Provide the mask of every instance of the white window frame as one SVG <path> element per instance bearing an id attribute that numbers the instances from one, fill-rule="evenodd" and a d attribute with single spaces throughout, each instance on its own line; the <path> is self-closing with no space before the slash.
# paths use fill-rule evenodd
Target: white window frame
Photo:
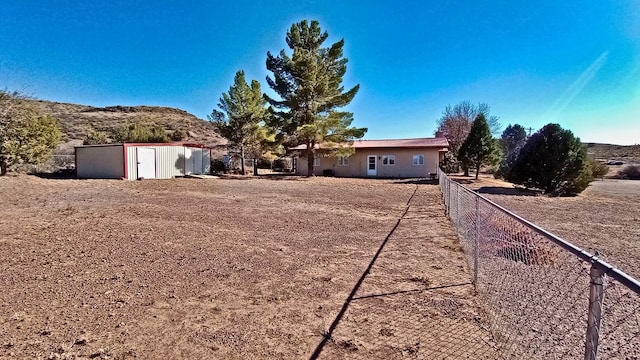
<path id="1" fill-rule="evenodd" d="M 315 167 L 319 167 L 320 165 L 320 156 L 318 154 L 314 154 L 313 166 Z"/>
<path id="2" fill-rule="evenodd" d="M 382 155 L 381 159 L 381 165 L 386 166 L 394 166 L 396 162 L 395 155 Z"/>
<path id="3" fill-rule="evenodd" d="M 414 166 L 423 166 L 425 158 L 423 154 L 414 154 L 413 156 L 413 160 L 412 162 Z"/>
<path id="4" fill-rule="evenodd" d="M 342 156 L 338 157 L 338 166 L 349 166 L 349 157 L 345 157 Z"/>

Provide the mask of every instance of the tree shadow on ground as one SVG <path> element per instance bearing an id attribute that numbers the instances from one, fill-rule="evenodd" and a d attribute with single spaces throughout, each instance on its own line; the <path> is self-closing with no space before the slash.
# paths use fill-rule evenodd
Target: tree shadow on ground
<path id="1" fill-rule="evenodd" d="M 406 184 L 425 185 L 438 185 L 439 183 L 438 179 L 432 179 L 420 178 L 418 179 L 408 179 L 400 180 L 393 182 L 396 184 Z"/>
<path id="2" fill-rule="evenodd" d="M 521 188 L 502 187 L 496 186 L 486 186 L 478 189 L 477 192 L 483 194 L 501 195 L 520 196 L 539 196 L 543 194 L 540 190 L 536 190 Z"/>
<path id="3" fill-rule="evenodd" d="M 76 171 L 74 170 L 60 170 L 53 172 L 30 172 L 27 174 L 34 176 L 44 179 L 59 180 L 77 180 Z"/>

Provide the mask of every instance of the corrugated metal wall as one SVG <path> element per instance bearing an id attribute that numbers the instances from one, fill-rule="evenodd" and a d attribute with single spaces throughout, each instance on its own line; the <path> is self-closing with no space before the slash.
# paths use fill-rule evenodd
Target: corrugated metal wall
<path id="1" fill-rule="evenodd" d="M 127 157 L 128 179 L 135 180 L 138 178 L 137 171 L 137 163 L 136 148 L 148 148 L 155 149 L 156 155 L 156 179 L 166 179 L 184 175 L 185 155 L 185 147 L 181 145 L 175 146 L 155 146 L 135 145 L 133 146 L 127 146 Z"/>
<path id="2" fill-rule="evenodd" d="M 155 149 L 156 153 L 156 178 L 161 179 L 166 178 L 170 178 L 187 174 L 210 174 L 210 150 L 206 148 L 191 147 L 179 145 L 173 146 L 169 145 L 163 146 L 129 145 L 126 148 L 128 179 L 133 180 L 138 179 L 137 170 L 137 163 L 136 148 L 146 148 Z"/>

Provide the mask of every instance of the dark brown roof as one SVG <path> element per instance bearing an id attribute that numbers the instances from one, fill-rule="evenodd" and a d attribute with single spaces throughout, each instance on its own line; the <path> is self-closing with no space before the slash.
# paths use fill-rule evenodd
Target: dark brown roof
<path id="1" fill-rule="evenodd" d="M 362 148 L 448 148 L 449 144 L 446 138 L 442 137 L 438 137 L 436 138 L 423 138 L 401 139 L 366 140 L 358 140 L 354 141 L 352 146 L 357 149 Z M 291 150 L 302 150 L 306 148 L 304 144 L 290 149 Z M 322 148 L 322 146 L 316 145 L 316 148 Z"/>

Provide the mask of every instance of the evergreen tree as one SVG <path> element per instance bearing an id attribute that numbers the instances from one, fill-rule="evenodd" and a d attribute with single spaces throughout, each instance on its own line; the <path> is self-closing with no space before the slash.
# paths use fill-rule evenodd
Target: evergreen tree
<path id="1" fill-rule="evenodd" d="M 329 34 L 322 31 L 317 21 L 308 22 L 304 20 L 292 25 L 286 36 L 286 43 L 292 51 L 291 57 L 282 49 L 277 57 L 267 52 L 266 68 L 273 73 L 273 77 L 267 77 L 267 83 L 281 99 L 279 100 L 264 95 L 272 107 L 271 127 L 275 130 L 277 140 L 287 148 L 305 144 L 304 154 L 308 161 L 308 174 L 313 175 L 313 161 L 317 145 L 322 144 L 323 149 L 328 149 L 335 155 L 348 155 L 354 151 L 349 147 L 340 146 L 357 138 L 362 138 L 367 129 L 350 127 L 353 120 L 353 113 L 335 110 L 349 104 L 359 90 L 359 84 L 345 92 L 342 83 L 348 59 L 343 57 L 344 38 L 328 47 L 321 47 Z"/>
<path id="2" fill-rule="evenodd" d="M 527 140 L 527 134 L 525 128 L 519 124 L 511 125 L 510 123 L 501 135 L 500 144 L 504 155 L 500 165 L 499 174 L 503 176 L 503 177 L 510 171 L 511 167 L 516 159 L 521 148 L 523 147 Z"/>
<path id="3" fill-rule="evenodd" d="M 241 160 L 241 172 L 245 174 L 245 157 L 249 151 L 256 159 L 270 138 L 270 134 L 264 126 L 267 115 L 266 101 L 263 96 L 258 80 L 252 80 L 250 85 L 246 82 L 244 70 L 240 70 L 235 73 L 234 83 L 229 89 L 219 100 L 218 107 L 223 111 L 213 110 L 209 118 L 221 136 L 228 140 L 230 145 L 239 152 Z"/>
<path id="4" fill-rule="evenodd" d="M 515 162 L 505 178 L 511 182 L 533 188 L 543 189 L 545 193 L 550 193 L 558 195 L 569 195 L 576 194 L 584 190 L 593 179 L 590 164 L 587 157 L 586 149 L 580 141 L 580 139 L 575 137 L 571 131 L 563 129 L 559 124 L 548 124 L 530 137 L 520 151 Z"/>
<path id="5" fill-rule="evenodd" d="M 479 171 L 482 165 L 495 165 L 499 159 L 499 148 L 496 141 L 492 136 L 487 122 L 485 117 L 481 112 L 476 118 L 473 123 L 468 136 L 460 147 L 459 157 L 463 164 L 467 168 L 473 166 L 476 171 L 475 179 L 478 179 Z"/>
<path id="6" fill-rule="evenodd" d="M 58 126 L 57 120 L 48 115 L 37 112 L 24 101 L 28 97 L 18 92 L 9 92 L 5 90 L 0 90 L 0 176 L 6 175 L 9 167 L 15 164 L 38 164 L 46 159 L 60 142 L 62 134 Z"/>

